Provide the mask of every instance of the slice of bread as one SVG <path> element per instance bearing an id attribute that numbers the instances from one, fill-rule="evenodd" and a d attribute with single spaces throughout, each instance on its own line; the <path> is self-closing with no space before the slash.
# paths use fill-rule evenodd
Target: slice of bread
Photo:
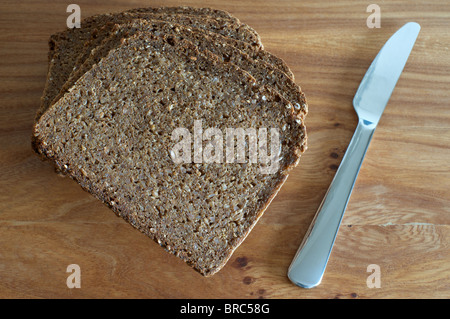
<path id="1" fill-rule="evenodd" d="M 208 16 L 214 18 L 223 18 L 232 19 L 238 22 L 240 21 L 237 18 L 228 12 L 221 10 L 204 7 L 176 6 L 178 7 L 153 7 L 137 8 L 131 9 L 125 12 L 138 13 L 161 13 L 180 14 L 197 15 Z"/>
<path id="2" fill-rule="evenodd" d="M 258 48 L 262 47 L 259 36 L 253 29 L 246 25 L 241 23 L 236 18 L 210 17 L 206 15 L 198 14 L 192 14 L 186 15 L 169 12 L 161 12 L 153 13 L 150 8 L 146 8 L 147 12 L 142 11 L 133 13 L 131 12 L 124 12 L 113 14 L 102 14 L 86 18 L 81 23 L 81 28 L 68 29 L 64 31 L 51 36 L 50 43 L 51 58 L 49 65 L 46 83 L 39 108 L 36 115 L 36 120 L 44 113 L 60 90 L 62 86 L 67 80 L 86 41 L 96 34 L 101 27 L 108 23 L 122 23 L 135 18 L 164 20 L 198 28 L 218 33 L 235 39 L 244 41 Z"/>
<path id="3" fill-rule="evenodd" d="M 52 103 L 54 103 L 62 97 L 73 85 L 77 80 L 95 64 L 108 54 L 110 50 L 117 47 L 121 44 L 122 38 L 132 35 L 138 32 L 149 32 L 154 35 L 164 35 L 175 37 L 179 40 L 186 39 L 196 45 L 200 50 L 209 51 L 225 62 L 230 62 L 235 64 L 239 67 L 248 72 L 261 84 L 270 86 L 277 90 L 283 97 L 291 103 L 296 115 L 305 118 L 307 111 L 307 105 L 304 95 L 299 86 L 284 73 L 272 65 L 260 60 L 254 60 L 244 52 L 231 45 L 227 44 L 227 38 L 211 32 L 207 33 L 193 30 L 192 28 L 184 27 L 180 25 L 162 21 L 156 21 L 150 22 L 146 20 L 135 19 L 121 25 L 117 25 L 108 33 L 110 36 L 102 41 L 101 45 L 92 51 L 90 55 L 85 61 L 81 61 L 84 55 L 80 56 L 79 66 L 73 72 Z"/>
<path id="4" fill-rule="evenodd" d="M 33 133 L 37 149 L 59 169 L 68 174 L 86 190 L 104 202 L 117 214 L 205 276 L 211 275 L 219 271 L 254 226 L 278 191 L 306 147 L 306 134 L 302 119 L 294 115 L 291 104 L 275 91 L 259 83 L 250 75 L 232 63 L 225 63 L 207 51 L 202 52 L 189 41 L 163 35 L 158 37 L 143 32 L 126 39 L 77 80 L 72 89 L 48 109 L 35 124 Z M 239 149 L 227 146 L 220 158 L 220 135 L 238 128 L 258 131 L 258 161 L 244 160 L 229 160 L 228 154 Z M 184 153 L 188 160 L 180 163 L 175 151 L 181 137 L 173 132 L 183 133 Z M 188 143 L 189 133 L 193 135 L 193 159 L 188 157 L 192 145 Z M 249 138 L 244 149 L 250 153 L 254 140 Z M 263 152 L 270 153 L 271 161 L 263 161 Z M 264 128 L 270 137 L 264 143 Z M 199 122 L 204 134 L 197 133 Z"/>
<path id="5" fill-rule="evenodd" d="M 197 32 L 202 32 L 209 36 L 214 41 L 220 44 L 225 44 L 236 48 L 246 53 L 253 59 L 262 61 L 271 64 L 286 74 L 290 78 L 294 81 L 294 75 L 283 59 L 276 56 L 267 51 L 243 41 L 238 40 L 218 34 L 218 33 L 185 25 L 184 27 L 189 31 L 199 33 Z M 105 39 L 109 37 L 112 32 L 116 32 L 115 30 L 117 23 L 106 23 L 103 27 L 97 30 L 90 40 L 86 41 L 84 46 L 75 63 L 74 70 L 76 70 L 89 56 L 92 50 L 101 44 Z M 162 20 L 146 19 L 132 19 L 135 20 L 143 20 L 149 23 L 155 23 L 162 22 Z M 178 25 L 180 24 L 166 21 L 163 22 L 174 25 Z M 122 23 L 125 24 L 130 21 L 127 21 Z"/>
<path id="6" fill-rule="evenodd" d="M 172 14 L 194 15 L 212 18 L 221 18 L 228 19 L 237 23 L 241 23 L 238 19 L 226 11 L 209 8 L 198 8 L 186 6 L 180 6 L 176 7 L 154 7 L 136 8 L 124 11 L 128 13 L 161 14 Z M 49 63 L 52 58 L 54 53 L 55 46 L 61 36 L 64 38 L 66 37 L 67 31 L 62 32 L 58 33 L 52 35 L 49 40 L 49 50 L 48 57 Z M 92 18 L 84 20 L 89 24 L 90 24 L 89 20 Z"/>

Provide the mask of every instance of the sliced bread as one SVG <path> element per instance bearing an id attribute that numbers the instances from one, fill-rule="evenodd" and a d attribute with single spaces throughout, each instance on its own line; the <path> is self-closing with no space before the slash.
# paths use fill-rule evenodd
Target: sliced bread
<path id="1" fill-rule="evenodd" d="M 198 8 L 186 6 L 179 6 L 177 7 L 150 7 L 130 9 L 124 12 L 132 13 L 169 14 L 174 14 L 195 15 L 212 18 L 221 18 L 228 19 L 237 23 L 241 23 L 238 19 L 229 13 L 225 11 L 209 8 Z M 53 58 L 54 51 L 56 44 L 59 40 L 60 36 L 67 37 L 64 33 L 68 33 L 66 31 L 62 33 L 57 33 L 52 35 L 49 40 L 49 48 L 48 59 L 49 61 Z M 83 21 L 89 23 L 89 19 Z"/>
<path id="2" fill-rule="evenodd" d="M 230 62 L 235 64 L 252 75 L 256 80 L 262 84 L 270 86 L 277 90 L 284 98 L 290 102 L 294 111 L 295 115 L 305 118 L 307 111 L 307 105 L 304 95 L 299 86 L 284 73 L 272 65 L 260 60 L 255 60 L 245 53 L 232 45 L 228 44 L 225 37 L 212 33 L 199 32 L 177 24 L 161 21 L 151 21 L 135 19 L 129 22 L 116 26 L 109 32 L 110 36 L 101 43 L 84 62 L 79 61 L 80 65 L 71 75 L 58 94 L 52 103 L 54 103 L 62 97 L 73 85 L 77 80 L 95 64 L 108 54 L 110 50 L 119 46 L 123 38 L 139 32 L 149 32 L 154 35 L 164 35 L 177 38 L 179 40 L 186 39 L 196 45 L 200 50 L 209 51 L 216 55 L 225 62 Z"/>
<path id="3" fill-rule="evenodd" d="M 253 60 L 260 60 L 270 64 L 282 71 L 294 81 L 294 75 L 283 59 L 280 58 L 261 48 L 242 41 L 213 32 L 207 30 L 184 25 L 189 31 L 198 32 L 203 32 L 210 37 L 217 43 L 222 43 L 233 46 L 249 55 Z M 101 28 L 97 30 L 90 40 L 86 41 L 84 46 L 75 63 L 74 68 L 75 69 L 81 65 L 89 56 L 92 50 L 96 47 L 101 44 L 103 40 L 110 36 L 117 24 L 112 22 L 113 23 L 107 23 Z M 163 21 L 162 20 L 144 19 L 150 23 Z M 164 21 L 168 23 L 175 24 L 175 23 Z M 142 19 L 133 19 L 136 20 L 144 20 Z M 127 21 L 122 23 L 129 22 Z"/>
<path id="4" fill-rule="evenodd" d="M 60 169 L 69 175 L 85 189 L 108 205 L 117 214 L 205 276 L 211 275 L 220 270 L 257 222 L 299 159 L 306 146 L 306 134 L 302 119 L 295 116 L 289 102 L 275 91 L 259 83 L 250 75 L 232 63 L 225 63 L 207 51 L 202 52 L 190 42 L 179 38 L 138 33 L 126 39 L 78 79 L 69 92 L 56 102 L 38 120 L 34 127 L 34 136 L 37 149 Z M 279 149 L 270 148 L 271 157 L 278 168 L 268 174 L 261 171 L 268 166 L 262 162 L 217 162 L 218 148 L 213 151 L 216 160 L 206 162 L 204 153 L 203 161 L 195 161 L 199 147 L 205 151 L 220 141 L 220 131 L 225 135 L 227 128 L 260 129 L 275 130 L 279 137 Z M 194 162 L 175 163 L 174 148 L 180 141 L 172 135 L 177 129 L 194 134 Z M 205 129 L 212 128 L 216 137 L 195 143 L 198 120 Z M 268 151 L 269 147 L 259 140 L 259 152 Z M 270 143 L 276 142 L 275 135 L 270 135 Z M 247 145 L 248 150 L 251 143 L 249 138 Z"/>
<path id="5" fill-rule="evenodd" d="M 176 6 L 178 7 L 154 7 L 134 8 L 125 12 L 138 13 L 167 13 L 174 14 L 195 15 L 208 16 L 214 18 L 221 18 L 232 19 L 238 22 L 240 21 L 237 18 L 228 12 L 226 11 L 205 7 Z"/>
<path id="6" fill-rule="evenodd" d="M 120 23 L 136 18 L 165 20 L 177 23 L 211 31 L 240 40 L 245 41 L 259 48 L 263 46 L 257 33 L 247 25 L 240 23 L 237 19 L 229 18 L 211 18 L 207 16 L 197 14 L 185 15 L 168 12 L 151 13 L 143 12 L 137 12 L 135 13 L 125 12 L 114 14 L 103 14 L 94 16 L 84 19 L 81 23 L 81 28 L 68 29 L 52 36 L 49 42 L 51 50 L 51 58 L 49 65 L 46 83 L 39 108 L 36 115 L 36 120 L 44 113 L 60 90 L 62 86 L 67 80 L 84 45 L 91 37 L 97 33 L 100 28 L 106 24 L 111 22 Z"/>

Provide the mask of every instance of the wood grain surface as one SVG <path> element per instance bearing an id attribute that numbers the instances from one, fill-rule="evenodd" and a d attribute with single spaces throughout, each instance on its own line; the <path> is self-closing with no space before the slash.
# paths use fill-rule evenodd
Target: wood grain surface
<path id="1" fill-rule="evenodd" d="M 309 137 L 309 148 L 279 194 L 246 240 L 236 251 L 224 269 L 211 278 L 205 278 L 134 229 L 69 179 L 58 176 L 49 164 L 41 161 L 30 149 L 31 126 L 45 82 L 47 67 L 47 41 L 50 35 L 65 28 L 68 2 L 62 1 L 0 1 L 0 297 L 5 298 L 450 298 L 450 92 L 450 1 L 372 1 L 381 7 L 381 28 L 369 29 L 366 25 L 368 1 L 293 1 L 77 1 L 82 11 L 82 17 L 143 6 L 178 5 L 208 6 L 228 11 L 258 31 L 267 50 L 285 59 L 308 98 L 310 112 L 306 121 Z M 408 21 L 420 22 L 422 29 L 409 60 L 376 131 L 361 170 L 321 285 L 308 291 L 297 287 L 286 278 L 287 269 L 335 173 L 356 126 L 357 118 L 352 106 L 352 98 L 369 65 L 386 40 L 400 27 Z M 69 289 L 66 284 L 68 264 L 79 264 L 81 271 L 81 288 Z M 380 265 L 381 288 L 369 288 L 367 267 L 372 264 Z"/>

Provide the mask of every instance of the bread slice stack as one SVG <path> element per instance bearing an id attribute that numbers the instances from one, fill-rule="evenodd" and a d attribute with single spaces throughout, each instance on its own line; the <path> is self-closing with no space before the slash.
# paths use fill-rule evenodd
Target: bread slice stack
<path id="1" fill-rule="evenodd" d="M 120 13 L 94 16 L 83 20 L 79 29 L 70 29 L 52 36 L 50 42 L 48 78 L 33 129 L 32 145 L 35 151 L 77 182 L 87 191 L 105 203 L 119 216 L 207 277 L 219 271 L 255 225 L 282 185 L 306 148 L 306 132 L 304 124 L 307 108 L 304 95 L 284 61 L 264 50 L 258 35 L 254 30 L 226 12 L 207 8 L 165 7 L 136 9 Z"/>

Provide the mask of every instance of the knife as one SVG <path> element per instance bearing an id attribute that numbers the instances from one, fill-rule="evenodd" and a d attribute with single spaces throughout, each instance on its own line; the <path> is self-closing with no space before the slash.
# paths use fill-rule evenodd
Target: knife
<path id="1" fill-rule="evenodd" d="M 288 278 L 295 284 L 304 288 L 311 288 L 320 284 L 342 219 L 360 168 L 373 134 L 406 63 L 420 30 L 420 25 L 414 22 L 409 22 L 397 31 L 384 45 L 372 63 L 365 75 L 353 99 L 353 104 L 358 117 L 358 125 L 332 182 L 288 270 Z"/>

